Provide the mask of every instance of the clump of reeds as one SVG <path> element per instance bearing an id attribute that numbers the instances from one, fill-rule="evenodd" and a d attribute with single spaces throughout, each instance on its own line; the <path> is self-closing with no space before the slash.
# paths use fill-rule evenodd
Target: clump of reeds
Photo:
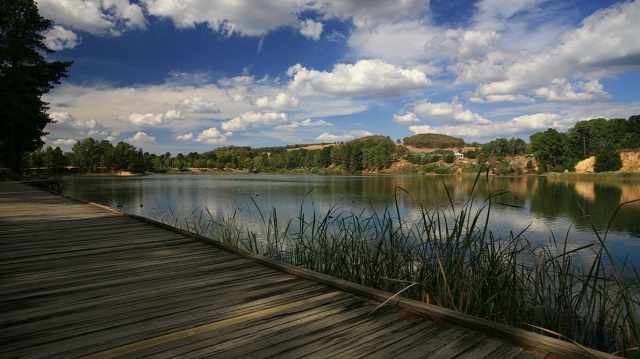
<path id="1" fill-rule="evenodd" d="M 486 198 L 477 201 L 474 194 L 480 173 L 478 173 L 469 198 L 459 209 L 450 200 L 451 208 L 431 211 L 421 208 L 419 220 L 408 222 L 402 218 L 397 196 L 410 194 L 400 188 L 396 188 L 396 202 L 380 211 L 372 207 L 368 212 L 354 213 L 332 206 L 324 213 L 306 214 L 301 204 L 298 217 L 281 224 L 274 207 L 266 217 L 254 201 L 263 228 L 261 238 L 245 224 L 238 221 L 237 211 L 215 216 L 206 208 L 179 218 L 174 212 L 173 219 L 160 218 L 172 225 L 279 260 L 368 286 L 392 292 L 403 291 L 402 295 L 484 318 L 554 336 L 600 350 L 630 356 L 638 354 L 637 347 L 640 343 L 640 273 L 633 265 L 613 259 L 606 247 L 606 231 L 602 237 L 594 227 L 594 243 L 567 251 L 569 232 L 559 244 L 552 233 L 548 246 L 535 245 L 525 237 L 526 228 L 501 238 L 489 230 L 492 208 L 506 192 L 493 192 Z M 576 256 L 586 251 L 596 255 L 593 263 L 577 264 Z"/>

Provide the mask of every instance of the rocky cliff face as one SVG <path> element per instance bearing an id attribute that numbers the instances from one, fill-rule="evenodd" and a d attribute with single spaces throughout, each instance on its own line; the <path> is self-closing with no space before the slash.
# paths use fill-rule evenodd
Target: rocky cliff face
<path id="1" fill-rule="evenodd" d="M 617 172 L 640 172 L 640 151 L 621 151 L 622 168 Z M 593 156 L 579 162 L 575 167 L 576 174 L 577 173 L 594 172 L 595 156 Z"/>
<path id="2" fill-rule="evenodd" d="M 623 172 L 640 172 L 640 151 L 626 151 L 621 153 L 621 157 L 623 165 L 620 171 Z"/>
<path id="3" fill-rule="evenodd" d="M 591 173 L 595 172 L 594 170 L 595 160 L 595 156 L 592 156 L 588 158 L 579 162 L 574 168 L 576 173 Z"/>

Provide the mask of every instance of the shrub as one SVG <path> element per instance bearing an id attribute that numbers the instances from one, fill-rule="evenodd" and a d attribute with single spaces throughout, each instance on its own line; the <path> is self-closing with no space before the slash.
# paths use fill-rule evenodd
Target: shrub
<path id="1" fill-rule="evenodd" d="M 622 168 L 622 162 L 621 158 L 620 153 L 614 146 L 610 145 L 604 145 L 596 154 L 596 158 L 595 162 L 594 167 L 595 172 L 616 171 Z"/>

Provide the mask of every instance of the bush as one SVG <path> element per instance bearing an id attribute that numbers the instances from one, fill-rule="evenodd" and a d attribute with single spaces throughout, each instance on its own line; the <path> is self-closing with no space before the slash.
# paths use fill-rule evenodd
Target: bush
<path id="1" fill-rule="evenodd" d="M 452 173 L 452 169 L 449 167 L 437 167 L 434 172 L 434 173 L 443 175 L 447 174 L 451 174 Z"/>
<path id="2" fill-rule="evenodd" d="M 594 167 L 595 172 L 616 171 L 622 168 L 622 162 L 619 151 L 615 147 L 611 145 L 604 145 L 596 154 L 596 158 L 595 162 Z"/>
<path id="3" fill-rule="evenodd" d="M 449 164 L 454 162 L 455 160 L 455 156 L 452 154 L 448 154 L 443 157 L 444 162 L 449 163 Z"/>

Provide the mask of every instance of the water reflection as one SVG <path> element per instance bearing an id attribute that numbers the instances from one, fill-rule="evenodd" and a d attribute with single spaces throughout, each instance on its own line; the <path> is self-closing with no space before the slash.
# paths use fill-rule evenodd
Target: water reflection
<path id="1" fill-rule="evenodd" d="M 260 211 L 266 216 L 275 207 L 280 223 L 298 216 L 301 210 L 308 215 L 314 213 L 325 214 L 333 207 L 357 213 L 387 208 L 395 214 L 396 198 L 401 217 L 408 222 L 417 221 L 421 216 L 421 207 L 431 211 L 436 209 L 457 210 L 470 198 L 474 200 L 473 210 L 479 209 L 491 194 L 503 193 L 492 198 L 490 230 L 503 239 L 528 227 L 525 237 L 535 243 L 546 244 L 554 237 L 560 242 L 568 235 L 570 248 L 577 248 L 595 241 L 594 229 L 603 236 L 613 214 L 621 203 L 640 198 L 640 183 L 622 183 L 595 181 L 577 181 L 539 177 L 520 177 L 516 178 L 482 177 L 474 184 L 474 176 L 375 176 L 249 175 L 152 175 L 143 177 L 70 177 L 65 179 L 64 194 L 102 204 L 128 212 L 157 219 L 164 214 L 190 212 L 205 208 L 217 215 L 227 215 L 237 210 L 241 220 L 258 229 Z M 640 263 L 640 202 L 622 207 L 613 219 L 607 241 L 609 249 L 619 258 L 629 257 L 636 265 Z"/>

